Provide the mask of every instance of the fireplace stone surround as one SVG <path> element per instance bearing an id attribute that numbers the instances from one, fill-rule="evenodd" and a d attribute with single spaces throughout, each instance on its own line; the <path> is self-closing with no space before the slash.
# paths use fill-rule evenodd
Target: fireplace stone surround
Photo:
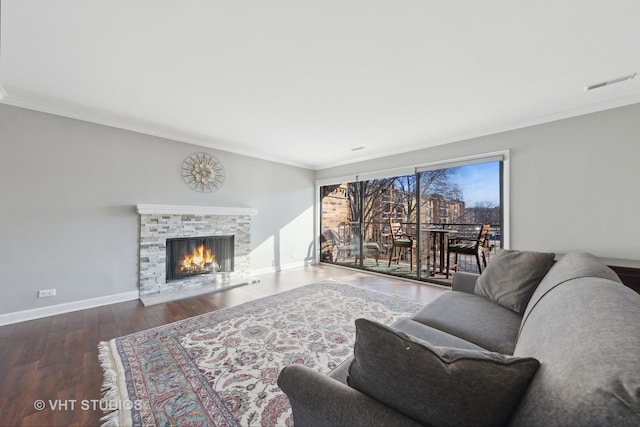
<path id="1" fill-rule="evenodd" d="M 177 299 L 246 284 L 252 281 L 250 275 L 251 229 L 251 216 L 256 215 L 258 210 L 249 208 L 169 205 L 157 205 L 137 204 L 136 209 L 140 217 L 139 264 L 139 291 L 141 301 L 146 305 Z M 234 235 L 234 271 L 229 273 L 206 274 L 169 282 L 166 279 L 166 249 L 167 239 L 187 237 L 227 236 Z"/>

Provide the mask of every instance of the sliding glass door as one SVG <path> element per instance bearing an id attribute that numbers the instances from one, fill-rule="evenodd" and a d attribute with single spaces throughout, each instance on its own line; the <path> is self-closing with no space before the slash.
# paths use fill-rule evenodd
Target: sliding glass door
<path id="1" fill-rule="evenodd" d="M 452 271 L 461 270 L 479 272 L 490 259 L 491 253 L 501 246 L 502 204 L 502 161 L 492 160 L 444 167 L 418 168 L 413 174 L 342 183 L 321 187 L 321 214 L 320 259 L 325 262 L 410 278 L 450 284 Z M 484 225 L 490 227 L 482 244 L 465 252 L 454 252 L 457 248 L 476 243 Z M 477 249 L 478 257 L 472 252 Z"/>

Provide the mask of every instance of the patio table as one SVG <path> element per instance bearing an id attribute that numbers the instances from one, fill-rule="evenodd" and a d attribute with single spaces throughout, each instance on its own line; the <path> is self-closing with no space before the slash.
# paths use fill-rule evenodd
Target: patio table
<path id="1" fill-rule="evenodd" d="M 436 271 L 435 260 L 436 254 L 434 254 L 434 261 L 433 276 L 437 273 L 445 274 L 443 268 L 445 264 L 446 242 L 448 242 L 448 235 L 458 233 L 458 230 L 452 229 L 430 228 L 425 229 L 434 237 L 435 245 L 432 247 L 436 248 L 437 247 L 439 251 L 439 269 L 440 270 Z"/>

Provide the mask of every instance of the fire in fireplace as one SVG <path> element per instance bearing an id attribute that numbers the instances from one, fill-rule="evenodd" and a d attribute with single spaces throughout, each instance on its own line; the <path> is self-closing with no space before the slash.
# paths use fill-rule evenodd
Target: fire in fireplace
<path id="1" fill-rule="evenodd" d="M 210 236 L 206 237 L 197 237 L 166 239 L 166 278 L 167 282 L 185 279 L 192 276 L 222 272 L 234 272 L 234 236 Z"/>

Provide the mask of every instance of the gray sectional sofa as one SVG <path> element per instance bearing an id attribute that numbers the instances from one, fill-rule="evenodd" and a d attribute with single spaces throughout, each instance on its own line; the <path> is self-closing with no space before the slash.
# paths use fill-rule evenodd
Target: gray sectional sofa
<path id="1" fill-rule="evenodd" d="M 358 319 L 354 356 L 327 376 L 300 365 L 285 367 L 277 383 L 287 395 L 292 406 L 294 423 L 298 426 L 504 425 L 521 426 L 640 426 L 640 296 L 622 284 L 616 274 L 594 256 L 584 253 L 569 253 L 554 262 L 553 255 L 514 251 L 504 251 L 494 258 L 482 275 L 455 273 L 451 292 L 444 294 L 412 316 L 389 327 Z"/>

